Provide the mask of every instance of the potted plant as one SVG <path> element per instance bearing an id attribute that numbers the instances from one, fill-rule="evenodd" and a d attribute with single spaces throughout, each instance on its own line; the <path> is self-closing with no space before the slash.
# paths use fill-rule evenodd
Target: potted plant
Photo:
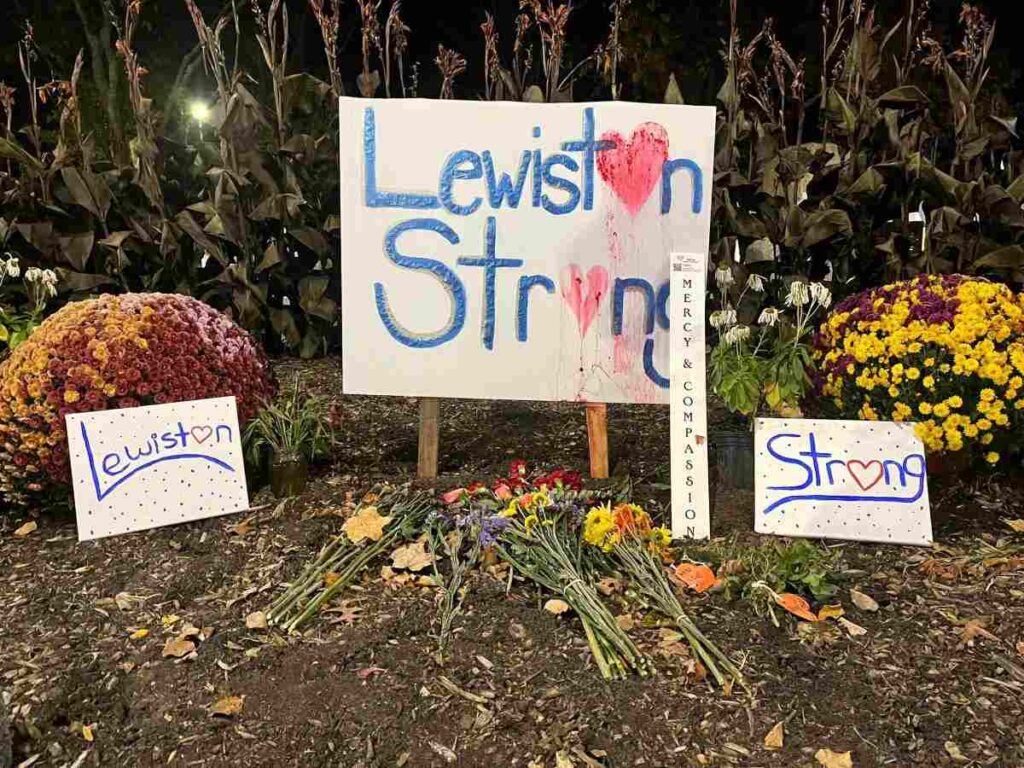
<path id="1" fill-rule="evenodd" d="M 250 460 L 256 464 L 268 463 L 271 489 L 277 498 L 299 495 L 306 487 L 309 462 L 326 454 L 334 443 L 333 421 L 330 407 L 324 398 L 300 393 L 297 381 L 289 396 L 278 402 L 268 404 L 246 427 L 245 440 Z"/>
<path id="2" fill-rule="evenodd" d="M 715 274 L 723 308 L 710 314 L 710 324 L 718 337 L 709 357 L 710 387 L 732 413 L 737 414 L 744 428 L 721 431 L 711 436 L 718 476 L 725 486 L 752 490 L 754 477 L 753 426 L 758 415 L 768 413 L 779 416 L 802 416 L 799 405 L 812 383 L 807 371 L 812 365 L 810 339 L 813 327 L 811 320 L 820 311 L 827 309 L 831 302 L 831 293 L 824 284 L 794 280 L 790 282 L 782 310 L 764 302 L 767 280 L 751 272 L 738 295 L 729 289 L 734 283 L 731 266 L 718 267 Z M 756 299 L 756 322 L 745 324 L 740 322 L 735 308 L 751 295 Z"/>

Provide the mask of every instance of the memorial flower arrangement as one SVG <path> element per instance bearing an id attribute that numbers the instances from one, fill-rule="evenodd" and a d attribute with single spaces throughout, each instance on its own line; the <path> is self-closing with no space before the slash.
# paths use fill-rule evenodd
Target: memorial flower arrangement
<path id="1" fill-rule="evenodd" d="M 668 577 L 666 564 L 672 560 L 669 550 L 672 535 L 668 529 L 654 526 L 649 515 L 638 505 L 624 502 L 614 506 L 608 504 L 592 507 L 586 515 L 583 530 L 583 537 L 586 543 L 609 554 L 619 569 L 629 578 L 634 590 L 645 603 L 674 622 L 692 649 L 694 656 L 705 665 L 717 682 L 727 690 L 735 683 L 746 684 L 737 665 L 701 632 L 686 613 Z"/>
<path id="2" fill-rule="evenodd" d="M 275 390 L 263 352 L 248 334 L 229 319 L 196 299 L 172 294 L 130 294 L 122 296 L 106 296 L 69 304 L 50 317 L 0 365 L 0 503 L 19 504 L 71 481 L 64 419 L 67 414 L 224 396 L 236 396 L 241 424 L 248 421 Z"/>
<path id="3" fill-rule="evenodd" d="M 792 280 L 780 309 L 766 300 L 769 281 L 753 272 L 738 290 L 730 266 L 716 268 L 715 275 L 721 309 L 711 312 L 709 322 L 717 338 L 709 359 L 709 372 L 711 387 L 729 409 L 744 416 L 756 416 L 766 405 L 774 414 L 785 415 L 799 412 L 799 403 L 813 383 L 808 372 L 811 366 L 811 340 L 814 318 L 830 306 L 831 291 L 823 283 Z M 757 307 L 749 323 L 742 323 L 736 309 L 752 296 Z"/>
<path id="4" fill-rule="evenodd" d="M 874 420 L 912 421 L 929 452 L 969 451 L 994 464 L 1000 460 L 1002 450 L 1024 422 L 1024 296 L 1015 295 L 1004 285 L 961 275 L 923 276 L 866 291 L 841 302 L 821 328 L 814 342 L 814 358 L 819 367 L 817 390 L 826 409 L 841 417 Z"/>

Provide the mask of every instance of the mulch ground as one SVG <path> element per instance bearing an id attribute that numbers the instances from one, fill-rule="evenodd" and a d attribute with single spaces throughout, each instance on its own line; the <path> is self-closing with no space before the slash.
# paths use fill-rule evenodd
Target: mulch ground
<path id="1" fill-rule="evenodd" d="M 279 363 L 281 378 L 303 375 L 311 387 L 340 398 L 346 422 L 336 460 L 320 469 L 305 495 L 281 505 L 261 494 L 262 509 L 247 518 L 239 515 L 81 544 L 72 519 L 43 514 L 30 536 L 13 536 L 24 517 L 0 519 L 0 690 L 12 719 L 15 764 L 43 766 L 557 766 L 817 766 L 817 750 L 850 751 L 854 766 L 1024 766 L 1024 537 L 1012 534 L 1002 518 L 1024 518 L 1024 483 L 1007 478 L 931 490 L 938 545 L 935 550 L 841 543 L 844 583 L 875 598 L 879 611 L 859 611 L 841 594 L 849 616 L 868 633 L 802 632 L 787 618 L 778 626 L 718 594 L 689 598 L 688 608 L 710 637 L 742 659 L 755 691 L 727 696 L 690 676 L 685 659 L 661 653 L 659 628 L 640 625 L 631 633 L 659 659 L 655 678 L 605 683 L 592 663 L 577 621 L 540 610 L 546 597 L 528 586 L 477 573 L 470 580 L 449 659 L 438 662 L 433 635 L 434 589 L 385 583 L 374 570 L 301 635 L 245 627 L 245 616 L 266 607 L 282 580 L 292 577 L 342 524 L 345 504 L 380 480 L 409 481 L 415 472 L 417 407 L 414 400 L 341 396 L 337 363 Z M 586 468 L 586 429 L 581 407 L 561 404 L 449 401 L 442 404 L 441 491 L 472 478 L 495 477 L 519 456 L 539 465 Z M 613 466 L 635 479 L 637 500 L 664 503 L 668 469 L 668 411 L 657 407 L 610 407 Z M 752 540 L 750 496 L 744 492 L 715 490 L 714 534 Z M 162 657 L 163 644 L 187 623 L 203 630 L 195 653 L 182 660 Z M 210 706 L 227 695 L 243 697 L 242 712 L 231 718 L 211 717 Z M 780 721 L 786 723 L 783 749 L 767 751 L 763 737 Z"/>

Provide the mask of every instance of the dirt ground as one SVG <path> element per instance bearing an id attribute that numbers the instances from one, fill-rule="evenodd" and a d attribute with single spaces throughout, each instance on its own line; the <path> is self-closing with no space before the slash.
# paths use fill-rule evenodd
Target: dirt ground
<path id="1" fill-rule="evenodd" d="M 1004 518 L 1024 518 L 1024 486 L 1018 477 L 931 489 L 938 546 L 933 550 L 843 543 L 843 604 L 866 635 L 798 633 L 788 617 L 778 628 L 744 604 L 712 594 L 689 598 L 688 609 L 710 637 L 741 659 L 755 690 L 728 696 L 690 677 L 680 659 L 659 658 L 657 677 L 605 683 L 593 665 L 577 620 L 540 610 L 546 597 L 525 584 L 508 585 L 482 572 L 472 575 L 449 660 L 434 657 L 434 589 L 385 584 L 374 570 L 299 636 L 245 626 L 246 615 L 266 608 L 272 596 L 342 525 L 347 493 L 357 497 L 378 480 L 409 481 L 415 470 L 417 404 L 407 399 L 342 397 L 346 423 L 335 462 L 320 468 L 306 494 L 282 506 L 262 494 L 255 515 L 237 515 L 88 543 L 77 543 L 73 519 L 43 515 L 30 536 L 12 535 L 26 517 L 0 519 L 0 690 L 11 713 L 16 766 L 448 766 L 615 766 L 819 766 L 817 751 L 851 752 L 853 766 L 1024 766 L 1024 539 L 1007 528 Z M 468 479 L 502 474 L 512 457 L 547 466 L 586 467 L 586 429 L 579 405 L 449 401 L 442 404 L 441 492 Z M 609 411 L 613 466 L 637 480 L 636 498 L 664 504 L 668 467 L 668 411 L 658 407 L 612 407 Z M 748 493 L 716 490 L 713 513 L 714 535 L 753 539 Z M 282 379 L 301 372 L 316 390 L 339 392 L 341 372 L 333 361 L 281 364 Z M 195 653 L 181 660 L 162 657 L 165 642 L 188 623 L 202 630 Z M 231 718 L 211 717 L 210 707 L 224 696 L 242 696 L 242 712 Z M 852 586 L 876 599 L 878 611 L 857 611 L 845 591 Z M 631 634 L 657 655 L 658 628 L 638 626 Z M 784 748 L 768 751 L 763 738 L 778 722 L 784 722 Z"/>

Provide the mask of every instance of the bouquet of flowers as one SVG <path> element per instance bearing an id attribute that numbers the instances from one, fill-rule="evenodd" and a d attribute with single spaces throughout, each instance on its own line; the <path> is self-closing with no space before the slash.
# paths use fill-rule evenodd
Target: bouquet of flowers
<path id="1" fill-rule="evenodd" d="M 562 597 L 580 618 L 595 660 L 605 679 L 623 677 L 630 671 L 646 676 L 655 672 L 652 663 L 635 645 L 603 602 L 595 585 L 593 562 L 578 533 L 585 505 L 580 503 L 579 493 L 555 486 L 513 497 L 501 514 L 509 523 L 500 538 L 499 552 L 518 572 Z"/>
<path id="2" fill-rule="evenodd" d="M 621 503 L 616 506 L 608 504 L 591 508 L 585 518 L 583 536 L 586 543 L 611 555 L 625 574 L 630 578 L 637 593 L 654 609 L 672 620 L 686 639 L 697 658 L 705 665 L 717 682 L 727 690 L 735 683 L 748 687 L 737 665 L 701 632 L 685 612 L 667 575 L 665 563 L 670 559 L 668 550 L 672 534 L 665 528 L 653 526 L 649 515 L 637 504 Z"/>

